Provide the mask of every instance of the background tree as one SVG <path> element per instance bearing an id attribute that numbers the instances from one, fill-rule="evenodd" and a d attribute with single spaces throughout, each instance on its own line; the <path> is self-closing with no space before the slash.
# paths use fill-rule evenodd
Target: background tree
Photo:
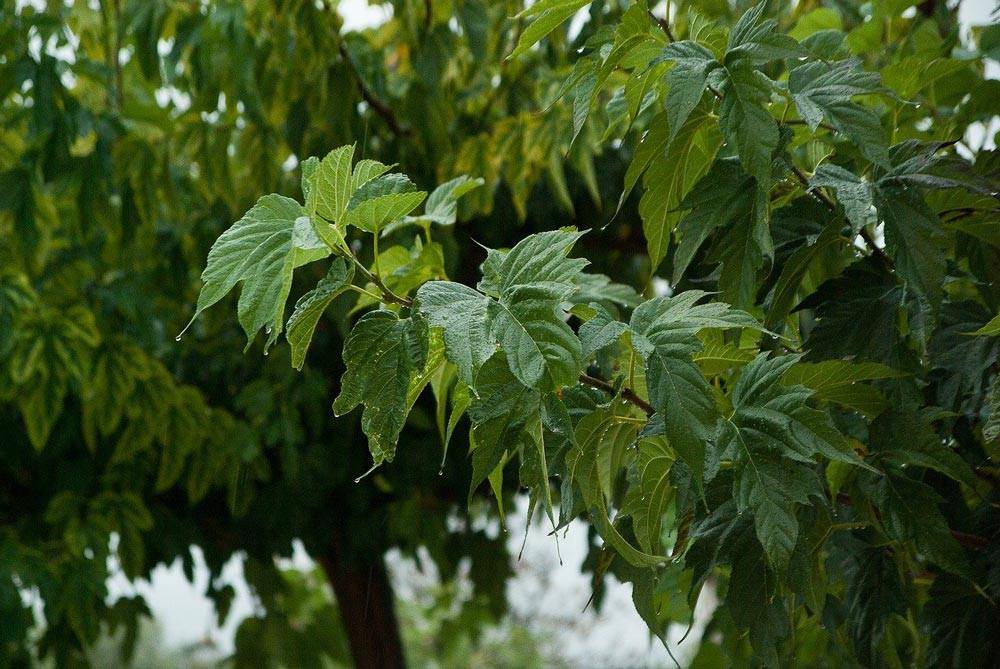
<path id="1" fill-rule="evenodd" d="M 179 344 L 173 339 L 191 316 L 198 276 L 211 242 L 263 192 L 281 190 L 299 197 L 297 160 L 347 142 L 358 142 L 358 154 L 401 162 L 419 183 L 430 185 L 460 164 L 492 180 L 474 204 L 487 242 L 512 241 L 517 210 L 527 219 L 529 197 L 538 182 L 558 179 L 564 202 L 587 196 L 572 168 L 563 176 L 564 126 L 535 114 L 550 79 L 550 63 L 504 64 L 517 28 L 514 5 L 466 2 L 461 15 L 468 34 L 460 39 L 446 26 L 453 10 L 442 5 L 428 18 L 425 3 L 399 3 L 390 22 L 372 31 L 344 34 L 333 2 L 162 2 L 52 3 L 42 10 L 5 1 L 2 12 L 3 223 L 0 349 L 3 396 L 1 616 L 3 653 L 23 658 L 33 620 L 19 593 L 35 590 L 45 606 L 40 652 L 71 664 L 104 623 L 134 625 L 145 607 L 140 598 L 105 606 L 106 557 L 113 551 L 126 575 L 134 578 L 178 557 L 192 570 L 191 545 L 201 546 L 214 575 L 236 551 L 248 554 L 250 579 L 258 593 L 277 593 L 272 556 L 291 553 L 291 540 L 298 536 L 331 577 L 353 652 L 361 666 L 402 664 L 402 653 L 382 558 L 386 548 L 426 546 L 446 578 L 469 555 L 477 588 L 472 607 L 494 618 L 503 608 L 504 576 L 509 570 L 504 543 L 474 530 L 448 531 L 446 518 L 464 509 L 469 473 L 459 465 L 440 470 L 440 442 L 431 412 L 408 431 L 408 443 L 420 445 L 363 486 L 351 482 L 368 468 L 366 446 L 353 418 L 334 421 L 328 409 L 343 367 L 337 355 L 315 358 L 300 374 L 290 367 L 286 348 L 267 358 L 242 355 L 240 325 L 222 313 L 206 314 Z M 314 348 L 340 351 L 350 303 L 316 329 Z M 223 616 L 232 593 L 224 587 L 213 594 Z M 574 161 L 593 183 L 595 171 L 582 153 Z M 545 204 L 531 218 L 538 222 L 560 210 Z M 323 274 L 298 279 L 306 287 Z"/>
<path id="2" fill-rule="evenodd" d="M 313 2 L 56 4 L 42 14 L 3 7 L 4 224 L 3 354 L 4 414 L 2 562 L 12 576 L 0 583 L 5 651 L 23 657 L 29 618 L 18 591 L 37 588 L 47 621 L 40 648 L 69 664 L 107 621 L 134 625 L 142 601 L 103 605 L 108 544 L 130 577 L 201 545 L 214 571 L 238 549 L 249 554 L 257 592 L 276 593 L 273 558 L 299 536 L 330 576 L 354 658 L 362 666 L 403 663 L 382 556 L 386 547 L 426 545 L 447 575 L 461 556 L 472 556 L 478 607 L 498 613 L 507 558 L 500 543 L 472 530 L 449 532 L 445 521 L 487 477 L 499 499 L 518 479 L 558 525 L 583 513 L 598 533 L 591 567 L 633 582 L 635 603 L 655 634 L 687 618 L 702 585 L 710 579 L 724 597 L 710 627 L 723 641 L 703 644 L 703 661 L 719 652 L 772 664 L 837 656 L 864 664 L 971 662 L 994 654 L 995 536 L 994 330 L 997 217 L 994 153 L 956 144 L 970 125 L 996 115 L 997 90 L 981 73 L 997 39 L 992 27 L 963 42 L 946 5 L 898 3 L 758 6 L 673 3 L 667 18 L 639 3 L 542 0 L 520 15 L 520 3 L 394 2 L 392 20 L 373 31 L 343 35 L 333 7 Z M 209 245 L 248 209 L 247 221 L 284 222 L 279 274 L 248 257 L 234 269 L 210 255 L 199 311 L 243 280 L 236 320 L 219 308 L 201 316 L 177 345 Z M 355 285 L 319 319 L 305 371 L 294 373 L 283 343 L 261 358 L 301 295 L 349 284 Z M 360 418 L 377 464 L 401 441 L 393 460 L 356 486 L 369 461 L 355 418 L 333 419 L 327 407 L 343 377 L 338 410 L 363 401 L 371 415 Z M 483 180 L 452 213 L 414 196 L 462 174 Z M 404 392 L 426 380 L 435 388 L 410 409 L 407 392 L 371 396 L 371 368 L 393 371 Z M 408 176 L 351 181 L 351 155 L 328 150 L 354 143 L 354 158 L 379 159 Z M 346 341 L 346 371 L 339 352 L 351 327 L 358 342 L 393 336 L 412 346 L 392 360 Z M 640 300 L 630 286 L 650 297 L 653 273 L 669 278 L 676 298 Z M 452 453 L 438 478 L 440 439 L 453 423 Z M 570 222 L 590 233 L 526 236 Z M 473 424 L 471 468 L 464 463 L 466 408 Z M 721 302 L 698 303 L 697 288 L 719 291 Z M 308 340 L 290 338 L 296 367 Z M 251 337 L 245 358 L 237 319 Z M 571 327 L 553 316 L 567 305 Z"/>

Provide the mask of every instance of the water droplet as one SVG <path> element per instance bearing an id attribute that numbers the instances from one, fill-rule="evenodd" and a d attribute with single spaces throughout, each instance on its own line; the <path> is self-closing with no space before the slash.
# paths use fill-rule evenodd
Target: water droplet
<path id="1" fill-rule="evenodd" d="M 378 468 L 379 464 L 374 464 L 371 468 L 361 475 L 354 479 L 354 484 L 360 483 L 360 481 L 366 477 Z"/>

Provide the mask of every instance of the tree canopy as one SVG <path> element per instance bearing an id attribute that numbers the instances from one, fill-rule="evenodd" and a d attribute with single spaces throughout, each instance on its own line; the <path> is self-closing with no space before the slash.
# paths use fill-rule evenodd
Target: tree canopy
<path id="1" fill-rule="evenodd" d="M 720 599 L 693 659 L 696 665 L 974 666 L 1000 657 L 998 484 L 1000 287 L 1000 157 L 981 137 L 1000 111 L 1000 84 L 983 76 L 1000 43 L 997 25 L 963 31 L 943 2 L 739 2 L 395 0 L 387 23 L 361 32 L 343 31 L 335 3 L 306 1 L 53 3 L 38 12 L 6 0 L 0 18 L 0 230 L 0 430 L 8 436 L 0 453 L 0 651 L 15 662 L 35 653 L 71 666 L 106 624 L 134 630 L 146 608 L 140 597 L 107 603 L 105 582 L 114 564 L 134 579 L 200 545 L 213 571 L 242 551 L 270 622 L 245 625 L 235 662 L 252 665 L 263 634 L 290 634 L 279 600 L 291 586 L 272 560 L 299 537 L 331 581 L 348 644 L 359 667 L 405 663 L 381 556 L 388 547 L 426 548 L 446 576 L 469 558 L 475 594 L 462 608 L 470 631 L 502 614 L 509 559 L 502 540 L 467 521 L 472 513 L 503 515 L 519 489 L 555 534 L 578 517 L 590 524 L 596 600 L 606 573 L 632 584 L 634 606 L 656 638 L 691 622 L 695 604 L 707 589 Z M 41 602 L 45 621 L 35 639 L 31 597 Z M 322 644 L 311 645 L 298 662 L 321 662 Z M 212 592 L 223 615 L 231 592 Z"/>

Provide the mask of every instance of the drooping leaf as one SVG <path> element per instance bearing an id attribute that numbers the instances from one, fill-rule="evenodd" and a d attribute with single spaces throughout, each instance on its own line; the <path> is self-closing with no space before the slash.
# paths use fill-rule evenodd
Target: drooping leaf
<path id="1" fill-rule="evenodd" d="M 540 409 L 540 396 L 538 392 L 521 384 L 511 371 L 503 355 L 497 354 L 490 358 L 479 371 L 475 380 L 475 392 L 467 409 L 472 423 L 472 476 L 469 493 L 470 497 L 478 486 L 501 462 L 507 453 L 514 454 L 531 440 L 526 428 L 531 419 L 538 416 Z"/>
<path id="2" fill-rule="evenodd" d="M 393 459 L 399 434 L 406 419 L 408 390 L 413 374 L 423 368 L 427 352 L 427 338 L 419 323 L 409 319 L 401 319 L 393 312 L 377 310 L 365 314 L 355 325 L 345 343 L 343 355 L 347 368 L 342 380 L 340 393 L 333 404 L 335 415 L 342 415 L 363 403 L 362 428 L 369 440 L 369 447 L 376 465 Z"/>
<path id="3" fill-rule="evenodd" d="M 609 455 L 615 451 L 619 451 L 633 442 L 638 434 L 640 424 L 630 415 L 632 411 L 618 403 L 589 414 L 578 423 L 576 430 L 576 445 L 566 458 L 573 480 L 580 490 L 584 503 L 591 513 L 591 519 L 601 537 L 630 563 L 637 566 L 652 566 L 666 561 L 664 557 L 643 552 L 631 545 L 619 531 L 609 516 L 608 499 L 610 492 L 602 482 L 609 480 L 614 473 L 601 467 L 602 463 L 607 464 L 615 460 Z"/>
<path id="4" fill-rule="evenodd" d="M 317 324 L 323 313 L 333 300 L 347 289 L 354 277 L 354 265 L 346 259 L 338 256 L 332 262 L 326 276 L 318 282 L 315 288 L 305 294 L 296 302 L 294 310 L 287 323 L 286 336 L 292 349 L 292 366 L 301 370 Z"/>

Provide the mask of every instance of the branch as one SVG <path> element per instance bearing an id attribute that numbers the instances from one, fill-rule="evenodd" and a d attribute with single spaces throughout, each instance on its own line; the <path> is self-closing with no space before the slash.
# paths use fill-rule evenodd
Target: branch
<path id="1" fill-rule="evenodd" d="M 379 276 L 369 271 L 352 253 L 351 258 L 365 278 L 379 289 L 385 302 L 393 303 L 407 307 L 412 307 L 413 303 L 412 300 L 406 297 L 400 296 L 387 287 Z"/>
<path id="2" fill-rule="evenodd" d="M 961 546 L 974 550 L 981 551 L 986 549 L 989 545 L 989 541 L 986 537 L 954 530 L 948 528 L 951 535 Z M 839 492 L 836 496 L 837 502 L 849 506 L 853 506 L 853 501 L 849 493 L 843 492 Z M 877 518 L 881 519 L 881 513 L 879 509 L 873 505 L 874 510 Z"/>
<path id="3" fill-rule="evenodd" d="M 783 120 L 782 123 L 786 125 L 808 125 L 805 120 L 797 119 L 791 119 L 789 120 Z M 832 132 L 836 133 L 838 130 L 831 125 L 822 121 L 818 126 L 819 127 Z"/>
<path id="4" fill-rule="evenodd" d="M 675 42 L 676 40 L 666 19 L 657 17 L 652 11 L 647 10 L 647 14 L 654 22 L 658 24 L 665 34 L 670 42 Z"/>
<path id="5" fill-rule="evenodd" d="M 655 413 L 655 409 L 651 405 L 636 394 L 634 390 L 626 387 L 620 391 L 621 397 L 644 411 L 647 416 L 651 416 Z M 616 391 L 613 385 L 606 381 L 583 373 L 579 377 L 579 381 L 585 385 L 601 390 L 611 395 L 616 395 Z"/>
<path id="6" fill-rule="evenodd" d="M 836 211 L 836 204 L 824 193 L 817 189 L 810 189 L 808 178 L 805 175 L 798 167 L 789 161 L 790 167 L 798 180 L 806 191 L 823 203 L 826 207 L 832 211 Z M 868 231 L 862 227 L 860 235 L 870 249 L 873 255 L 879 259 L 885 266 L 890 267 L 893 263 L 881 247 L 879 247 Z"/>
<path id="7" fill-rule="evenodd" d="M 339 52 L 356 84 L 363 99 L 383 120 L 397 137 L 405 137 L 410 134 L 410 130 L 399 122 L 391 108 L 366 87 L 361 75 L 346 48 L 342 40 L 339 45 Z"/>

